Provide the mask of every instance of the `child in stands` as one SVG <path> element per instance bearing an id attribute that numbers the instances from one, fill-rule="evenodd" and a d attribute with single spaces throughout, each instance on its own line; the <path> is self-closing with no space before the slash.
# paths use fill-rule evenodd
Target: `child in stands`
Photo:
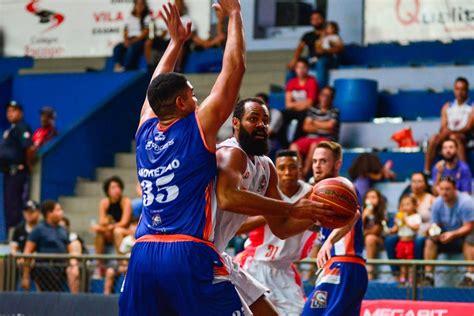
<path id="1" fill-rule="evenodd" d="M 422 222 L 421 216 L 417 212 L 417 200 L 412 194 L 404 194 L 400 200 L 399 211 L 396 215 L 394 225 L 391 230 L 392 233 L 397 233 L 399 237 L 399 240 L 396 245 L 396 259 L 414 259 L 414 240 L 418 230 Z M 411 281 L 411 276 L 409 272 L 409 266 L 400 266 L 400 284 L 403 285 Z"/>

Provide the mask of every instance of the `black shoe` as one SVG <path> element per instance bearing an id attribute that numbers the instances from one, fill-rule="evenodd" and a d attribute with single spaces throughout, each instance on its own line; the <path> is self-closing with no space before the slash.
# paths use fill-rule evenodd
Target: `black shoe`
<path id="1" fill-rule="evenodd" d="M 474 287 L 474 280 L 467 276 L 464 276 L 463 280 L 458 284 L 458 287 Z"/>

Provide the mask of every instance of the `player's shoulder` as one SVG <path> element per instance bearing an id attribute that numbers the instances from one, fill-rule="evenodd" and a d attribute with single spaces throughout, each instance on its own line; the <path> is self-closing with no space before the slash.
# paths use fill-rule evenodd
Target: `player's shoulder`
<path id="1" fill-rule="evenodd" d="M 247 156 L 241 148 L 232 146 L 222 146 L 217 149 L 216 153 L 217 163 L 220 168 L 230 165 L 237 166 L 244 171 L 246 168 L 247 160 Z"/>

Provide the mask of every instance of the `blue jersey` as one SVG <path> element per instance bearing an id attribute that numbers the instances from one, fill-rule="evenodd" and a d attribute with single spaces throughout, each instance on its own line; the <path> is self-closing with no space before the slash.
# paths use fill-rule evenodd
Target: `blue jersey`
<path id="1" fill-rule="evenodd" d="M 214 185 L 217 170 L 215 152 L 208 150 L 198 121 L 197 112 L 180 119 L 165 129 L 161 129 L 157 118 L 150 119 L 141 126 L 136 135 L 136 153 L 138 176 L 142 190 L 143 207 L 140 221 L 136 234 L 137 239 L 145 235 L 174 235 L 178 234 L 191 236 L 203 240 L 212 241 L 214 229 L 216 203 Z"/>

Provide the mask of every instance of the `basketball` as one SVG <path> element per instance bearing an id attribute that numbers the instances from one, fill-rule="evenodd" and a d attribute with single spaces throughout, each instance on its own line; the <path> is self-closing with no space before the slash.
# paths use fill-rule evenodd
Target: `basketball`
<path id="1" fill-rule="evenodd" d="M 358 208 L 358 199 L 353 184 L 348 179 L 341 177 L 325 179 L 314 185 L 311 196 L 311 200 L 324 203 L 330 205 L 336 213 L 333 218 L 334 222 L 331 223 L 321 222 L 321 226 L 333 229 L 347 225 L 352 219 Z"/>

